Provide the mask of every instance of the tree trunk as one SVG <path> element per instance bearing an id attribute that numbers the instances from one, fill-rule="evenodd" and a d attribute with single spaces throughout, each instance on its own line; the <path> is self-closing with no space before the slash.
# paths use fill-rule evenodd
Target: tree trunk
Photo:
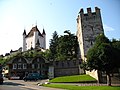
<path id="1" fill-rule="evenodd" d="M 103 82 L 102 77 L 101 71 L 98 70 L 97 72 L 98 74 L 98 83 L 102 83 Z"/>
<path id="2" fill-rule="evenodd" d="M 107 73 L 107 85 L 110 86 L 111 86 L 111 78 L 110 73 Z"/>

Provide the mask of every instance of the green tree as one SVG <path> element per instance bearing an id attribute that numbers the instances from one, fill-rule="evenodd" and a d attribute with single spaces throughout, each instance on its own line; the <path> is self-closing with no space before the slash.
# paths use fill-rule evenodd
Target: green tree
<path id="1" fill-rule="evenodd" d="M 59 37 L 58 41 L 57 50 L 57 60 L 67 60 L 70 59 L 68 60 L 75 59 L 77 58 L 77 53 L 78 45 L 77 38 L 74 34 L 70 34 L 72 33 L 68 30 L 64 31 L 65 35 Z"/>
<path id="2" fill-rule="evenodd" d="M 111 85 L 111 79 L 110 74 L 112 73 L 112 69 L 113 71 L 116 67 L 116 63 L 118 60 L 117 56 L 116 55 L 117 51 L 116 53 L 116 50 L 111 44 L 108 38 L 103 35 L 105 34 L 103 34 L 99 35 L 96 39 L 96 41 L 93 47 L 89 49 L 89 50 L 87 54 L 87 63 L 86 65 L 87 69 L 91 70 L 96 69 L 94 70 L 105 71 L 107 75 L 107 84 L 110 85 Z"/>
<path id="3" fill-rule="evenodd" d="M 113 39 L 111 42 L 113 47 L 119 50 L 120 50 L 120 40 Z"/>
<path id="4" fill-rule="evenodd" d="M 49 54 L 50 58 L 50 59 L 55 60 L 57 52 L 56 51 L 58 50 L 56 50 L 58 43 L 58 35 L 56 31 L 53 33 L 52 39 L 50 41 L 50 45 L 49 50 L 50 48 L 50 56 Z"/>
<path id="5" fill-rule="evenodd" d="M 51 56 L 50 50 L 48 48 L 46 51 L 41 53 L 42 57 L 43 56 L 48 62 Z"/>
<path id="6" fill-rule="evenodd" d="M 116 52 L 115 51 L 116 55 L 115 53 L 116 57 L 116 67 L 118 67 L 119 69 L 120 65 L 119 63 L 120 57 L 120 40 L 113 39 L 111 42 L 112 44 L 113 49 L 114 48 Z"/>

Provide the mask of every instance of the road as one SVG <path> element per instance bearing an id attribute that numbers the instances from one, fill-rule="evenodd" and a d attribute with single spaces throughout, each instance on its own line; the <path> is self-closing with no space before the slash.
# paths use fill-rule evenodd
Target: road
<path id="1" fill-rule="evenodd" d="M 0 85 L 0 90 L 64 90 L 62 89 L 50 88 L 48 87 L 38 86 L 37 83 L 45 82 L 47 80 L 37 81 L 36 82 L 32 81 L 25 82 L 22 80 L 9 80 L 5 79 L 3 85 Z"/>

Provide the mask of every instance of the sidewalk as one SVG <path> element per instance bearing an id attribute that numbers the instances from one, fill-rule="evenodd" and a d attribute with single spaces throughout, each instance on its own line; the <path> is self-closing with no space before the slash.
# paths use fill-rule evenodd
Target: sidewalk
<path id="1" fill-rule="evenodd" d="M 107 84 L 103 84 L 95 83 L 50 83 L 53 84 L 64 84 L 71 85 L 84 86 L 107 86 Z M 112 84 L 112 86 L 120 86 L 120 84 Z"/>
<path id="2" fill-rule="evenodd" d="M 63 89 L 53 88 L 40 86 L 36 85 L 28 85 L 30 86 L 26 85 L 25 86 L 21 86 L 21 87 L 29 89 L 40 90 L 65 90 Z"/>

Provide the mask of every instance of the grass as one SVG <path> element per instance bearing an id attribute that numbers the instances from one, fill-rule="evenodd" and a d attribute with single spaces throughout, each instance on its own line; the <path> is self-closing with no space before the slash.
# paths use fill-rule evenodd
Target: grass
<path id="1" fill-rule="evenodd" d="M 69 82 L 75 83 L 76 81 L 76 83 L 80 82 L 84 83 L 93 82 L 97 82 L 97 80 L 92 77 L 88 75 L 76 75 L 72 76 L 69 76 L 57 77 L 49 81 L 51 82 L 58 83 L 62 82 L 63 83 L 68 83 L 66 82 L 71 83 Z"/>
<path id="2" fill-rule="evenodd" d="M 43 85 L 43 86 L 55 88 L 58 88 L 70 90 L 120 90 L 120 87 L 118 86 L 78 86 L 72 85 L 58 84 L 45 84 L 47 85 Z"/>

